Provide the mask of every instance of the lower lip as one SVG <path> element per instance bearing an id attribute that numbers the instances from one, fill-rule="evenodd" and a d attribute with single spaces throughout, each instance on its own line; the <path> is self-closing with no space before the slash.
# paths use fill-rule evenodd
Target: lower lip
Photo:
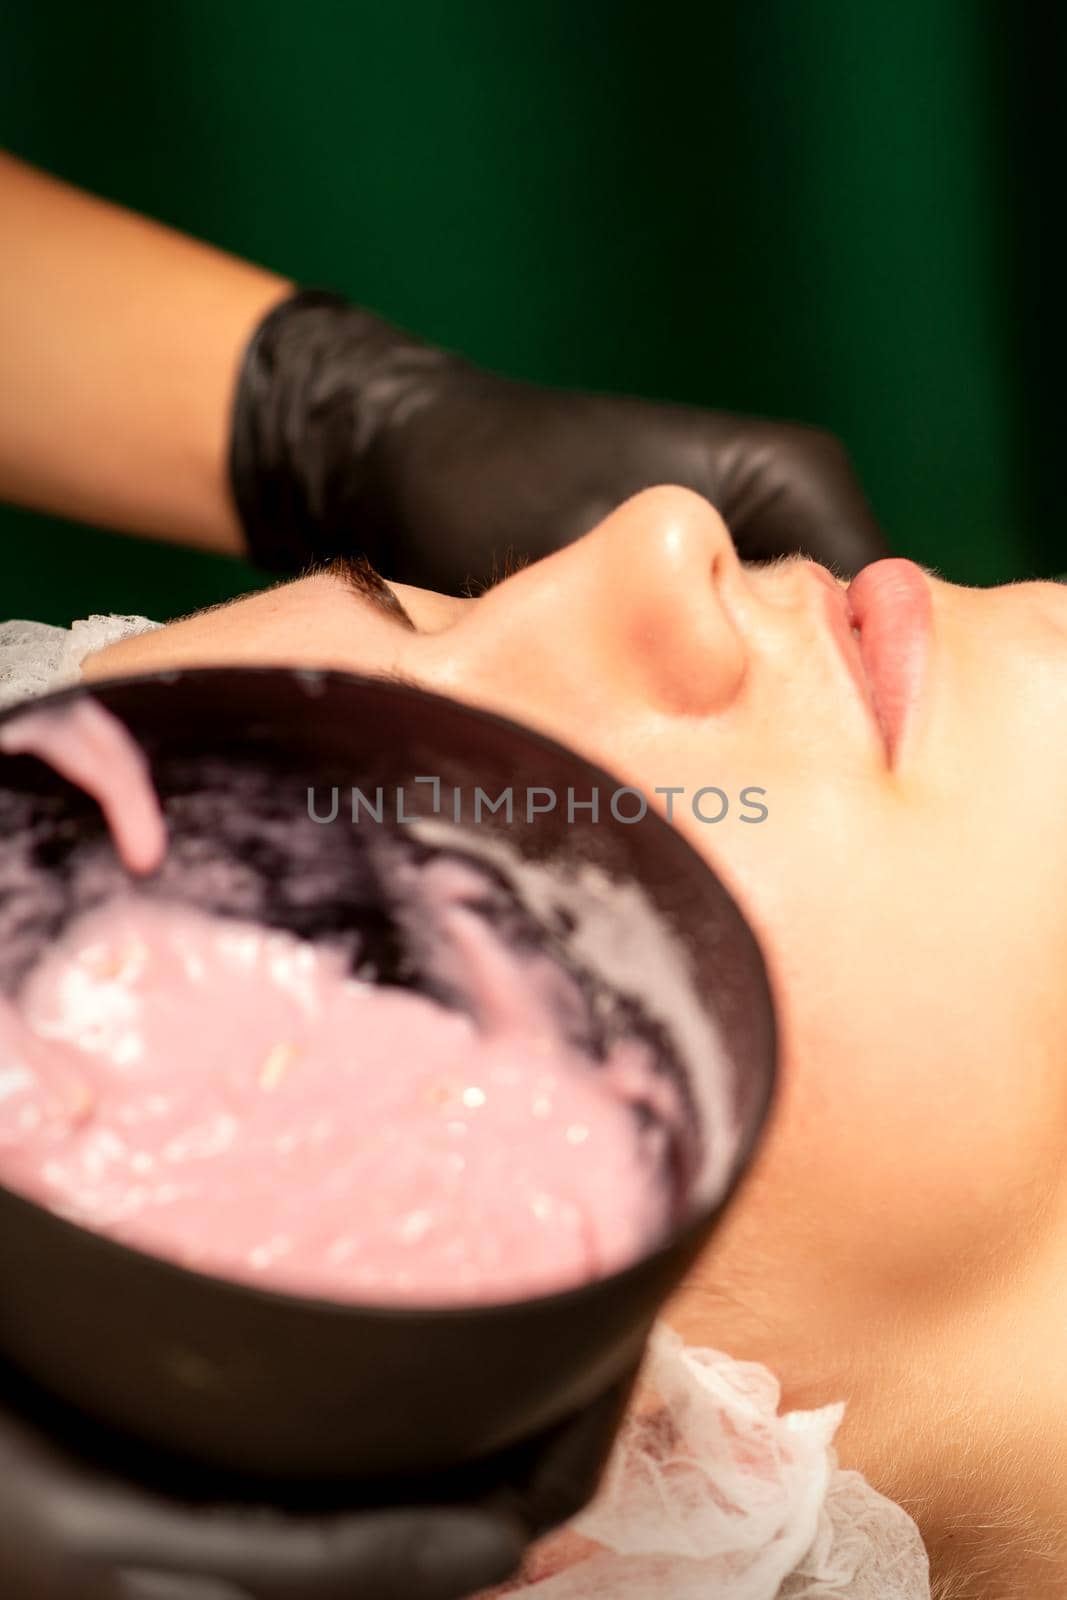
<path id="1" fill-rule="evenodd" d="M 847 595 L 853 626 L 859 632 L 859 648 L 885 738 L 891 764 L 895 760 L 922 689 L 927 668 L 932 632 L 932 606 L 929 585 L 919 566 L 902 558 L 880 559 L 861 570 L 849 586 Z"/>

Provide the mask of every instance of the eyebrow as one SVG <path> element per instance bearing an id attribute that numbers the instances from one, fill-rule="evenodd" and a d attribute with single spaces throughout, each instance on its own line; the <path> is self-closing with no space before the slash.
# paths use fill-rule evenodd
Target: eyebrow
<path id="1" fill-rule="evenodd" d="M 326 563 L 325 570 L 336 574 L 347 587 L 363 601 L 370 601 L 384 616 L 399 623 L 412 633 L 418 631 L 412 618 L 378 571 L 364 555 L 341 554 Z"/>

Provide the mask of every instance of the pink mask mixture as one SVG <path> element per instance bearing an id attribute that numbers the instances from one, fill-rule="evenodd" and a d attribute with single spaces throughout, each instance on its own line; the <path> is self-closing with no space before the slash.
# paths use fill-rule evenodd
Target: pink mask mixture
<path id="1" fill-rule="evenodd" d="M 670 1221 L 661 1131 L 634 1115 L 638 1101 L 678 1112 L 647 1043 L 624 1038 L 598 1063 L 564 1035 L 558 998 L 570 979 L 510 947 L 467 902 L 471 869 L 441 860 L 426 873 L 426 915 L 472 1000 L 470 1014 L 417 992 L 357 978 L 337 947 L 146 894 L 135 884 L 71 921 L 24 979 L 14 1000 L 0 999 L 0 1183 L 90 1228 L 200 1270 L 277 1289 L 359 1301 L 442 1305 L 514 1299 L 571 1287 L 618 1269 L 652 1248 Z M 160 866 L 167 835 L 143 757 L 120 722 L 84 698 L 61 711 L 30 712 L 0 728 L 0 751 L 36 753 L 101 801 L 124 865 L 137 874 Z"/>

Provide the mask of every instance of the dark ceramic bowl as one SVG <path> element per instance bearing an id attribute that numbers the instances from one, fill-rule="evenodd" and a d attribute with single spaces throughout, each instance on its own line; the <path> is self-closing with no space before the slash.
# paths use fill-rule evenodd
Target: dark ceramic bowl
<path id="1" fill-rule="evenodd" d="M 146 752 L 168 817 L 172 846 L 159 890 L 314 936 L 357 930 L 384 981 L 419 983 L 419 971 L 397 942 L 378 845 L 458 850 L 490 860 L 563 959 L 606 985 L 661 1044 L 663 1065 L 683 1086 L 690 1112 L 672 1135 L 669 1162 L 674 1204 L 669 1235 L 633 1266 L 580 1288 L 514 1303 L 434 1310 L 343 1304 L 259 1290 L 188 1270 L 95 1235 L 0 1187 L 0 1358 L 83 1417 L 173 1458 L 257 1479 L 366 1482 L 460 1469 L 542 1436 L 634 1373 L 656 1315 L 705 1247 L 751 1158 L 771 1102 L 776 1060 L 775 1022 L 765 966 L 752 932 L 716 875 L 673 828 L 651 812 L 637 823 L 617 821 L 608 803 L 619 782 L 567 749 L 506 720 L 409 687 L 338 673 L 218 668 L 98 684 L 92 694 L 126 723 Z M 97 806 L 37 760 L 0 757 L 0 989 L 11 994 L 44 944 L 118 872 Z M 510 787 L 515 805 L 471 820 L 475 788 L 494 798 Z M 527 820 L 527 789 L 554 792 L 560 804 Z M 579 809 L 569 821 L 563 797 L 585 798 L 600 790 L 600 820 Z M 382 786 L 382 822 L 366 809 L 351 823 L 352 788 L 374 804 Z M 339 815 L 329 827 L 310 818 L 328 815 L 337 787 Z M 59 705 L 84 689 L 38 702 Z"/>

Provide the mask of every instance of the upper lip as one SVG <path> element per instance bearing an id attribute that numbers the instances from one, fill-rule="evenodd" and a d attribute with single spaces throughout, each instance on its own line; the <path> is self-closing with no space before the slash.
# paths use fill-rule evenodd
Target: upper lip
<path id="1" fill-rule="evenodd" d="M 889 558 L 872 563 L 860 572 L 846 591 L 822 568 L 814 569 L 823 585 L 826 608 L 832 633 L 882 738 L 890 767 L 896 762 L 903 736 L 925 675 L 932 623 L 930 589 L 925 575 L 915 563 L 899 558 Z"/>
<path id="2" fill-rule="evenodd" d="M 891 754 L 886 732 L 865 663 L 853 621 L 852 611 L 847 590 L 839 585 L 826 569 L 813 564 L 811 570 L 822 586 L 823 602 L 831 633 L 850 672 L 861 700 L 886 748 L 887 760 Z"/>

